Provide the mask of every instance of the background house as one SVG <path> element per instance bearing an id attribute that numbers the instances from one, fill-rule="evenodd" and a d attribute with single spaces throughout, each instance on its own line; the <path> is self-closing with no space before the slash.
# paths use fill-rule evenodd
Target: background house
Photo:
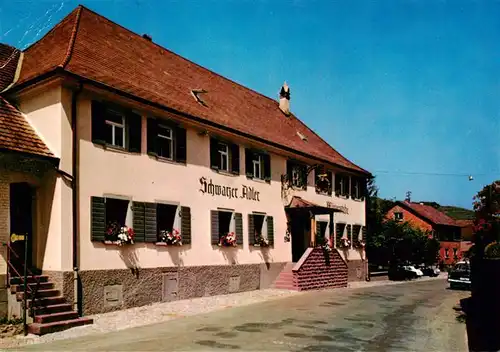
<path id="1" fill-rule="evenodd" d="M 386 218 L 398 221 L 407 222 L 412 226 L 426 232 L 438 239 L 440 243 L 439 262 L 448 265 L 455 263 L 463 257 L 463 252 L 461 251 L 462 227 L 458 222 L 441 211 L 432 206 L 422 203 L 418 203 L 407 201 L 399 201 L 386 213 Z"/>

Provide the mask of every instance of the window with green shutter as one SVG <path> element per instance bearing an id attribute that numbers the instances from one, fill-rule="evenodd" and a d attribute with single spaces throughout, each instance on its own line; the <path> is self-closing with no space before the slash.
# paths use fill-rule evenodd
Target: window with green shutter
<path id="1" fill-rule="evenodd" d="M 129 208 L 131 202 L 127 200 L 108 197 L 97 197 L 93 196 L 91 199 L 91 241 L 116 241 L 118 238 L 118 233 L 121 227 L 130 226 L 133 228 L 136 223 L 140 222 L 140 214 L 138 220 L 134 220 L 134 215 L 135 211 L 133 203 L 132 206 L 132 217 L 129 219 Z M 141 232 L 141 228 L 139 228 L 139 234 L 135 237 L 134 241 L 139 242 L 145 240 Z M 110 230 L 115 229 L 114 232 Z"/>
<path id="2" fill-rule="evenodd" d="M 360 241 L 361 229 L 362 226 L 360 225 L 353 225 L 352 228 L 352 232 L 353 244 L 354 242 L 355 241 Z"/>
<path id="3" fill-rule="evenodd" d="M 239 145 L 220 140 L 211 136 L 210 141 L 210 164 L 212 169 L 225 172 L 232 173 L 236 175 L 240 173 L 240 149 Z"/>
<path id="4" fill-rule="evenodd" d="M 342 173 L 337 173 L 335 176 L 335 195 L 338 197 L 349 197 L 350 189 L 350 180 L 348 175 L 340 174 Z"/>
<path id="5" fill-rule="evenodd" d="M 266 216 L 267 230 L 267 239 L 269 243 L 269 246 L 274 246 L 274 220 L 273 216 L 268 216 L 270 215 Z"/>
<path id="6" fill-rule="evenodd" d="M 347 236 L 347 237 L 350 242 L 352 247 L 353 242 L 352 231 L 352 227 L 349 223 L 349 225 L 347 225 L 347 230 L 346 228 Z"/>
<path id="7" fill-rule="evenodd" d="M 224 236 L 226 236 L 233 233 L 236 237 L 236 245 L 243 245 L 243 221 L 241 213 L 236 213 L 232 211 L 224 210 L 211 210 L 211 241 L 212 245 L 219 245 Z"/>
<path id="8" fill-rule="evenodd" d="M 186 244 L 191 244 L 191 214 L 190 207 L 182 206 L 180 215 L 181 217 L 181 229 L 182 243 L 188 245 Z"/>
<path id="9" fill-rule="evenodd" d="M 343 238 L 346 226 L 346 224 L 344 223 L 337 223 L 335 226 L 335 242 L 336 248 L 340 248 L 341 246 L 342 238 Z"/>
<path id="10" fill-rule="evenodd" d="M 91 197 L 91 241 L 105 241 L 106 221 L 106 215 L 105 198 L 101 197 Z"/>
<path id="11" fill-rule="evenodd" d="M 163 159 L 182 163 L 186 163 L 187 157 L 187 143 L 186 130 L 173 122 L 155 118 L 147 118 L 147 151 L 149 155 Z"/>
<path id="12" fill-rule="evenodd" d="M 306 190 L 307 188 L 307 166 L 304 164 L 297 161 L 291 160 L 287 160 L 287 176 L 291 186 L 297 189 L 301 189 Z"/>
<path id="13" fill-rule="evenodd" d="M 270 155 L 261 151 L 246 148 L 245 151 L 245 173 L 248 178 L 264 180 L 269 183 L 271 179 L 271 168 Z"/>
<path id="14" fill-rule="evenodd" d="M 141 153 L 142 123 L 142 119 L 141 115 L 127 109 L 108 103 L 99 102 L 95 100 L 91 102 L 92 126 L 91 130 L 93 143 L 127 150 L 136 153 Z"/>
<path id="15" fill-rule="evenodd" d="M 322 245 L 326 243 L 327 235 L 326 231 L 328 226 L 328 222 L 324 221 L 316 221 L 316 245 Z"/>
<path id="16" fill-rule="evenodd" d="M 261 245 L 263 240 L 267 240 L 267 233 L 265 232 L 268 230 L 264 227 L 266 216 L 265 214 L 257 213 L 248 214 L 248 237 L 250 245 Z"/>

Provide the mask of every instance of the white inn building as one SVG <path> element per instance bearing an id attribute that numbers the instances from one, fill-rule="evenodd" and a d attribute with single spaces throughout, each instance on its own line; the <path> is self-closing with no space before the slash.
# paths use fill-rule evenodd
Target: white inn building
<path id="1" fill-rule="evenodd" d="M 300 290 L 346 286 L 349 280 L 364 280 L 367 266 L 363 244 L 365 237 L 365 189 L 370 173 L 346 159 L 290 112 L 290 89 L 284 84 L 278 100 L 273 100 L 199 66 L 155 44 L 151 37 L 138 35 L 80 5 L 26 51 L 0 44 L 0 240 L 5 243 L 0 260 L 3 290 L 8 292 L 0 306 L 4 315 L 20 314 L 20 302 L 23 298 L 23 273 L 26 261 L 29 278 L 26 296 L 35 308 L 30 311 L 30 331 L 40 334 L 92 322 L 84 316 L 158 302 L 276 287 Z M 133 232 L 133 244 L 127 240 Z"/>

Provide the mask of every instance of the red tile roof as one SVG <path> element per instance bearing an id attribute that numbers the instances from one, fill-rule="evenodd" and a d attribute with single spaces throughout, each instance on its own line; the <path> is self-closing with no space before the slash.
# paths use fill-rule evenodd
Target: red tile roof
<path id="1" fill-rule="evenodd" d="M 474 220 L 455 220 L 457 224 L 461 227 L 473 226 L 474 224 Z"/>
<path id="2" fill-rule="evenodd" d="M 437 225 L 460 226 L 455 220 L 448 216 L 444 213 L 433 207 L 428 205 L 424 205 L 422 204 L 405 201 L 398 203 L 408 208 L 421 217 Z"/>
<path id="3" fill-rule="evenodd" d="M 8 45 L 0 43 L 0 93 L 6 88 L 13 82 L 17 66 L 18 66 L 19 58 L 21 52 L 17 49 Z"/>
<path id="4" fill-rule="evenodd" d="M 56 26 L 44 37 L 25 51 L 19 84 L 58 68 L 148 101 L 232 130 L 261 139 L 273 142 L 281 146 L 326 162 L 368 175 L 368 172 L 346 159 L 293 115 L 286 117 L 279 108 L 278 102 L 240 85 L 169 51 L 150 41 L 83 7 L 79 6 Z M 207 91 L 203 96 L 206 106 L 197 102 L 190 92 L 194 89 L 203 89 Z M 302 140 L 297 132 L 307 137 L 307 141 Z"/>
<path id="5" fill-rule="evenodd" d="M 0 149 L 4 149 L 13 151 L 22 152 L 48 157 L 55 157 L 52 153 L 36 133 L 21 112 L 18 110 L 6 100 L 0 96 Z"/>

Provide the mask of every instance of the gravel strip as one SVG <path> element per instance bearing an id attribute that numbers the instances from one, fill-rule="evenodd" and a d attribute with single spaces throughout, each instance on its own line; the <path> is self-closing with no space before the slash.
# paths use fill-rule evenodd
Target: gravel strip
<path id="1" fill-rule="evenodd" d="M 145 306 L 89 316 L 94 319 L 94 323 L 90 325 L 72 328 L 61 332 L 49 334 L 43 336 L 29 335 L 25 337 L 21 335 L 13 338 L 7 338 L 0 340 L 0 348 L 16 347 L 28 344 L 35 344 L 95 334 L 121 330 L 141 326 L 158 323 L 178 318 L 211 312 L 228 308 L 247 305 L 267 301 L 284 298 L 296 295 L 303 294 L 303 292 L 274 289 L 265 289 L 232 294 L 197 298 L 193 299 L 162 303 L 157 303 Z"/>

